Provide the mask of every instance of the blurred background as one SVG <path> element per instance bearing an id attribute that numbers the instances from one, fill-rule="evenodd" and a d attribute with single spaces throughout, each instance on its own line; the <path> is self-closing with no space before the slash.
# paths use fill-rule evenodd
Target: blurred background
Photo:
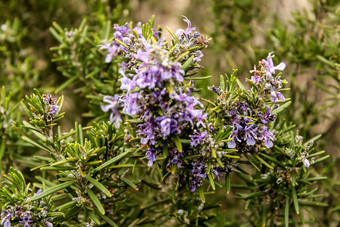
<path id="1" fill-rule="evenodd" d="M 13 107 L 36 87 L 44 93 L 64 95 L 66 100 L 65 109 L 68 114 L 64 124 L 71 128 L 75 120 L 84 124 L 93 119 L 95 111 L 91 109 L 91 97 L 84 95 L 93 88 L 82 72 L 93 72 L 92 66 L 99 63 L 104 65 L 105 56 L 96 51 L 96 44 L 91 47 L 94 52 L 92 58 L 81 50 L 87 48 L 83 42 L 74 42 L 66 47 L 61 47 L 62 40 L 54 32 L 75 32 L 85 18 L 88 32 L 87 41 L 98 44 L 106 42 L 105 35 L 100 35 L 105 29 L 109 29 L 110 37 L 113 32 L 112 25 L 116 23 L 122 24 L 129 21 L 138 22 L 147 22 L 152 15 L 156 16 L 155 24 L 163 27 L 168 26 L 174 31 L 187 26 L 183 19 L 182 15 L 188 16 L 193 26 L 205 36 L 212 38 L 209 46 L 204 52 L 202 76 L 213 75 L 209 81 L 199 82 L 198 87 L 204 87 L 201 95 L 211 99 L 206 86 L 216 84 L 220 74 L 231 74 L 233 69 L 239 69 L 238 74 L 244 82 L 244 77 L 249 77 L 249 71 L 272 50 L 277 57 L 275 65 L 283 61 L 288 65 L 282 76 L 290 83 L 286 86 L 291 88 L 284 96 L 292 98 L 292 106 L 286 114 L 286 120 L 297 125 L 297 130 L 307 140 L 320 133 L 324 135 L 319 143 L 319 149 L 324 149 L 331 156 L 326 165 L 320 167 L 322 174 L 330 177 L 324 182 L 321 191 L 327 195 L 324 200 L 332 206 L 322 210 L 319 214 L 320 225 L 327 226 L 338 222 L 339 200 L 339 134 L 340 120 L 339 116 L 340 84 L 340 0 L 173 0 L 169 1 L 147 0 L 14 0 L 7 1 L 2 0 L 0 4 L 0 86 L 6 85 L 6 92 L 12 92 Z M 20 122 L 22 117 L 17 114 L 8 118 L 2 118 L 0 122 L 1 129 L 0 136 L 7 143 L 0 157 L 5 157 L 5 148 L 10 157 L 29 156 L 27 149 L 17 148 L 19 135 L 7 127 L 13 122 L 5 120 Z M 224 221 L 230 219 L 231 226 L 243 213 L 232 208 L 238 206 L 231 196 L 223 196 L 225 212 L 218 216 Z M 29 161 L 18 158 L 16 166 L 29 165 Z M 164 37 L 170 37 L 165 28 Z M 65 74 L 65 68 L 72 70 Z M 62 55 L 64 50 L 68 51 L 66 55 Z M 80 74 L 77 78 L 72 76 Z"/>

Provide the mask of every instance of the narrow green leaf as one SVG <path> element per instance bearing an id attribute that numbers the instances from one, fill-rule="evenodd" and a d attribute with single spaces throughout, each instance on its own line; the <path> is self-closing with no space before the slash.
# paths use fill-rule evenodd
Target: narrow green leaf
<path id="1" fill-rule="evenodd" d="M 316 164 L 325 160 L 329 158 L 330 156 L 331 155 L 327 155 L 325 156 L 315 160 L 312 164 L 311 162 L 311 166 L 316 165 Z"/>
<path id="2" fill-rule="evenodd" d="M 174 137 L 174 142 L 179 152 L 180 152 L 184 151 L 182 149 L 182 145 L 180 141 L 180 138 L 177 136 Z"/>
<path id="3" fill-rule="evenodd" d="M 223 75 L 220 75 L 220 90 L 225 91 L 225 79 Z"/>
<path id="4" fill-rule="evenodd" d="M 279 165 L 279 166 L 284 168 L 285 166 L 279 161 L 275 158 L 271 156 L 267 155 L 263 153 L 261 153 L 261 157 L 262 156 L 278 165 Z"/>
<path id="5" fill-rule="evenodd" d="M 166 26 L 166 28 L 174 40 L 178 43 L 179 43 L 179 42 L 178 38 L 168 26 Z"/>
<path id="6" fill-rule="evenodd" d="M 131 168 L 136 166 L 133 164 L 119 164 L 117 165 L 116 165 L 108 167 L 109 169 L 118 168 Z"/>
<path id="7" fill-rule="evenodd" d="M 41 167 L 41 170 L 46 171 L 61 171 L 70 170 L 74 170 L 77 168 L 73 166 L 47 166 L 45 167 Z"/>
<path id="8" fill-rule="evenodd" d="M 118 43 L 126 48 L 129 48 L 125 43 L 120 40 L 116 38 L 115 41 L 118 42 Z"/>
<path id="9" fill-rule="evenodd" d="M 197 77 L 188 77 L 184 79 L 186 80 L 206 80 L 213 77 L 211 76 L 213 75 L 207 75 L 209 76 Z"/>
<path id="10" fill-rule="evenodd" d="M 296 184 L 296 173 L 294 170 L 292 173 L 292 182 L 293 188 Z"/>
<path id="11" fill-rule="evenodd" d="M 170 82 L 166 82 L 166 84 L 165 84 L 167 89 L 171 95 L 173 92 L 173 87 L 171 83 Z"/>
<path id="12" fill-rule="evenodd" d="M 303 179 L 304 181 L 311 182 L 325 180 L 328 178 L 326 177 L 312 177 L 314 178 L 309 178 Z"/>
<path id="13" fill-rule="evenodd" d="M 256 154 L 254 152 L 254 156 L 262 163 L 266 166 L 271 169 L 273 169 L 273 167 L 269 164 Z"/>
<path id="14" fill-rule="evenodd" d="M 228 171 L 225 176 L 225 183 L 226 187 L 225 185 L 227 192 L 227 194 L 229 194 L 231 189 L 231 187 L 230 174 Z"/>
<path id="15" fill-rule="evenodd" d="M 176 59 L 175 58 L 175 62 L 178 62 L 185 57 L 191 52 L 187 51 L 182 54 Z"/>
<path id="16" fill-rule="evenodd" d="M 90 182 L 96 187 L 103 192 L 106 196 L 111 197 L 112 197 L 112 195 L 108 189 L 102 184 L 95 179 L 88 175 L 86 175 L 86 179 Z"/>
<path id="17" fill-rule="evenodd" d="M 210 172 L 208 175 L 207 173 L 209 181 L 211 186 L 214 191 L 215 189 L 215 184 L 211 174 Z"/>
<path id="18" fill-rule="evenodd" d="M 58 40 L 60 44 L 63 44 L 64 43 L 63 39 L 56 31 L 56 30 L 51 27 L 50 29 L 49 29 L 52 35 Z"/>
<path id="19" fill-rule="evenodd" d="M 104 220 L 110 225 L 114 227 L 118 227 L 118 225 L 108 217 L 100 213 L 99 210 L 95 209 L 96 213 Z"/>
<path id="20" fill-rule="evenodd" d="M 3 164 L 2 159 L 3 156 L 5 152 L 5 144 L 6 144 L 5 140 L 3 140 L 1 141 L 0 150 L 0 166 Z"/>
<path id="21" fill-rule="evenodd" d="M 261 192 L 256 192 L 249 194 L 244 197 L 244 199 L 249 199 L 262 196 L 266 194 L 265 192 L 259 191 Z"/>
<path id="22" fill-rule="evenodd" d="M 128 179 L 124 177 L 122 177 L 121 180 L 126 184 L 135 190 L 139 190 L 138 189 L 137 185 L 136 185 L 131 181 Z"/>
<path id="23" fill-rule="evenodd" d="M 33 201 L 38 200 L 47 196 L 53 193 L 70 186 L 74 184 L 74 181 L 69 181 L 65 182 L 50 188 L 38 195 L 33 196 L 31 199 L 31 201 Z"/>
<path id="24" fill-rule="evenodd" d="M 165 158 L 168 156 L 168 142 L 166 141 L 164 141 L 163 146 L 163 154 Z"/>
<path id="25" fill-rule="evenodd" d="M 320 134 L 312 138 L 303 144 L 305 145 L 305 146 L 309 144 L 309 143 L 313 143 L 318 140 L 322 137 L 322 134 Z"/>
<path id="26" fill-rule="evenodd" d="M 236 81 L 238 85 L 243 91 L 247 91 L 243 84 L 242 83 L 239 79 L 236 79 Z"/>
<path id="27" fill-rule="evenodd" d="M 70 201 L 70 202 L 63 204 L 57 207 L 56 210 L 62 211 L 65 210 L 69 209 L 76 206 L 78 202 L 76 201 Z"/>
<path id="28" fill-rule="evenodd" d="M 104 163 L 95 169 L 94 171 L 100 171 L 100 170 L 109 166 L 123 158 L 128 154 L 130 153 L 130 151 L 126 151 L 109 160 Z"/>
<path id="29" fill-rule="evenodd" d="M 299 203 L 298 201 L 296 192 L 295 187 L 292 187 L 292 196 L 295 210 L 298 215 L 300 213 L 299 208 Z"/>
<path id="30" fill-rule="evenodd" d="M 329 65 L 329 66 L 334 67 L 335 65 L 336 64 L 330 61 L 324 57 L 320 55 L 315 56 L 322 62 Z"/>
<path id="31" fill-rule="evenodd" d="M 285 217 L 284 215 L 285 219 L 285 227 L 289 227 L 289 197 L 286 197 L 285 208 Z"/>
<path id="32" fill-rule="evenodd" d="M 22 136 L 22 139 L 36 147 L 40 148 L 40 149 L 45 151 L 49 151 L 49 148 L 46 147 L 42 144 L 38 142 L 36 142 L 29 138 L 25 136 Z"/>
<path id="33" fill-rule="evenodd" d="M 330 206 L 326 203 L 311 201 L 299 201 L 299 204 L 302 206 L 318 206 L 327 207 Z"/>
<path id="34" fill-rule="evenodd" d="M 66 81 L 57 88 L 56 88 L 54 93 L 56 94 L 63 90 L 74 82 L 79 76 L 78 75 L 74 75 L 76 76 L 72 77 Z"/>
<path id="35" fill-rule="evenodd" d="M 87 188 L 87 193 L 94 204 L 98 209 L 101 214 L 105 214 L 105 210 L 102 205 L 98 198 L 97 197 L 93 192 L 91 189 Z"/>
<path id="36" fill-rule="evenodd" d="M 205 201 L 205 197 L 204 192 L 202 187 L 200 187 L 199 190 L 199 195 L 202 202 L 205 203 L 206 199 Z"/>
<path id="37" fill-rule="evenodd" d="M 89 215 L 92 220 L 98 225 L 100 225 L 101 224 L 99 220 L 96 216 L 93 211 L 89 210 L 88 211 Z"/>
<path id="38" fill-rule="evenodd" d="M 58 31 L 59 33 L 63 33 L 64 32 L 62 28 L 54 21 L 53 20 L 52 24 Z"/>
<path id="39" fill-rule="evenodd" d="M 284 104 L 277 108 L 278 109 L 273 110 L 273 114 L 276 115 L 278 114 L 290 106 L 291 102 L 291 101 L 285 103 Z"/>
<path id="40" fill-rule="evenodd" d="M 262 227 L 265 227 L 267 222 L 267 206 L 265 202 L 262 207 Z"/>
<path id="41" fill-rule="evenodd" d="M 192 63 L 194 58 L 194 55 L 191 56 L 191 57 L 186 60 L 184 64 L 180 67 L 182 70 L 186 71 Z"/>

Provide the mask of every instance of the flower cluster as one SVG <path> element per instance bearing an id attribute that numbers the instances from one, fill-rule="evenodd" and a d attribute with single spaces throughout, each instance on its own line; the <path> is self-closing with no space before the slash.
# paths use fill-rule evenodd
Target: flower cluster
<path id="1" fill-rule="evenodd" d="M 249 108 L 245 102 L 238 101 L 237 103 L 232 106 L 230 112 L 229 110 L 229 115 L 232 127 L 232 132 L 229 138 L 232 139 L 228 143 L 228 148 L 236 148 L 238 143 L 241 146 L 247 145 L 248 146 L 255 146 L 256 143 L 260 144 L 263 143 L 265 147 L 270 148 L 273 146 L 274 135 L 268 128 L 267 124 L 271 121 L 275 120 L 276 116 L 270 112 L 270 108 L 267 108 L 265 114 L 258 110 Z"/>
<path id="2" fill-rule="evenodd" d="M 263 60 L 259 62 L 259 67 L 261 67 L 261 70 L 257 70 L 255 66 L 253 70 L 249 71 L 254 74 L 251 78 L 250 82 L 252 82 L 257 86 L 261 87 L 262 90 L 266 96 L 270 96 L 272 101 L 270 102 L 275 103 L 279 101 L 285 101 L 285 98 L 279 90 L 283 87 L 283 83 L 287 81 L 281 80 L 280 75 L 273 75 L 275 74 L 275 70 L 282 71 L 284 70 L 286 66 L 282 61 L 279 65 L 275 66 L 274 65 L 272 58 L 274 57 L 273 52 L 270 52 L 267 57 L 267 60 L 263 59 Z"/>
<path id="3" fill-rule="evenodd" d="M 204 54 L 199 50 L 207 45 L 207 40 L 202 38 L 201 34 L 192 26 L 189 20 L 184 18 L 188 25 L 187 29 L 178 29 L 173 35 L 172 45 L 168 47 L 168 42 L 161 38 L 161 33 L 147 26 L 138 25 L 134 28 L 128 23 L 122 26 L 116 26 L 113 41 L 109 44 L 103 45 L 99 48 L 109 50 L 105 62 L 110 62 L 114 56 L 121 57 L 120 72 L 121 76 L 121 89 L 124 95 L 104 96 L 104 102 L 108 104 L 102 106 L 102 110 L 106 112 L 111 111 L 110 120 L 118 128 L 122 120 L 120 110 L 128 116 L 142 120 L 134 125 L 141 144 L 147 147 L 146 156 L 148 160 L 148 166 L 152 166 L 156 161 L 158 155 L 165 154 L 167 169 L 181 178 L 189 179 L 189 186 L 192 192 L 201 186 L 205 178 L 219 178 L 221 174 L 233 171 L 236 166 L 235 160 L 226 151 L 250 152 L 273 147 L 275 138 L 274 132 L 271 128 L 271 124 L 276 118 L 272 111 L 277 107 L 276 102 L 286 100 L 280 91 L 283 83 L 279 75 L 275 75 L 275 70 L 282 71 L 285 67 L 284 63 L 274 66 L 271 52 L 266 59 L 259 63 L 260 70 L 252 70 L 253 75 L 250 81 L 254 87 L 251 91 L 254 97 L 263 97 L 263 99 L 249 101 L 249 98 L 237 98 L 230 100 L 230 92 L 218 87 L 211 87 L 212 91 L 218 94 L 218 104 L 222 109 L 219 113 L 219 118 L 223 120 L 223 124 L 215 128 L 208 116 L 208 112 L 203 111 L 203 104 L 191 94 L 195 90 L 193 81 L 186 83 L 185 79 L 188 73 L 188 66 L 192 70 L 199 67 L 198 63 Z M 180 139 L 186 139 L 189 143 L 182 145 Z M 221 138 L 220 126 L 226 131 Z M 267 102 L 267 97 L 271 97 L 271 102 Z"/>
<path id="4" fill-rule="evenodd" d="M 49 95 L 44 95 L 46 94 L 42 95 L 42 99 L 44 103 L 45 109 L 45 117 L 44 117 L 46 122 L 51 122 L 57 114 L 59 109 L 59 106 L 56 105 L 57 99 L 52 98 L 52 96 L 48 94 Z"/>
<path id="5" fill-rule="evenodd" d="M 274 75 L 276 70 L 282 71 L 285 67 L 285 63 L 281 62 L 278 66 L 274 66 L 273 59 L 273 53 L 269 53 L 267 60 L 262 60 L 259 64 L 260 70 L 255 69 L 250 71 L 253 75 L 249 81 L 254 87 L 245 95 L 250 95 L 246 98 L 241 98 L 234 102 L 230 102 L 228 92 L 222 90 L 218 87 L 212 87 L 209 89 L 218 94 L 218 101 L 223 107 L 223 111 L 221 112 L 221 116 L 224 120 L 226 127 L 231 127 L 232 131 L 229 137 L 228 148 L 235 148 L 244 152 L 248 152 L 253 150 L 257 151 L 259 146 L 263 145 L 267 148 L 273 147 L 273 142 L 275 138 L 274 132 L 271 128 L 270 123 L 276 119 L 276 115 L 272 112 L 279 106 L 275 105 L 278 101 L 285 101 L 285 97 L 280 92 L 283 86 L 284 80 L 281 80 L 280 75 Z M 249 96 L 253 97 L 254 101 L 249 102 Z M 271 97 L 271 101 L 267 101 L 267 97 Z"/>
<path id="6" fill-rule="evenodd" d="M 2 209 L 1 216 L 1 220 L 0 225 L 6 227 L 10 227 L 12 223 L 11 222 L 15 224 L 19 223 L 18 227 L 19 226 L 29 227 L 30 226 L 39 226 L 36 224 L 42 224 L 47 227 L 52 227 L 53 225 L 51 222 L 52 218 L 47 216 L 48 211 L 48 207 L 43 200 L 36 201 L 30 202 L 30 197 L 28 197 L 25 202 L 25 203 L 18 205 L 13 206 L 9 205 L 6 206 L 6 209 Z M 42 192 L 40 188 L 34 195 L 38 195 Z M 28 191 L 33 191 L 30 187 Z"/>
<path id="7" fill-rule="evenodd" d="M 99 48 L 109 50 L 105 62 L 110 62 L 113 56 L 120 56 L 124 59 L 120 65 L 121 83 L 121 89 L 125 94 L 113 97 L 105 97 L 103 101 L 110 104 L 101 106 L 104 112 L 111 110 L 110 122 L 116 122 L 116 128 L 121 120 L 118 110 L 121 103 L 123 113 L 133 117 L 139 117 L 143 122 L 136 125 L 140 143 L 148 147 L 146 154 L 148 160 L 148 166 L 152 166 L 157 158 L 157 152 L 155 148 L 158 143 L 168 143 L 169 167 L 175 166 L 180 170 L 184 163 L 182 159 L 194 152 L 179 150 L 174 140 L 183 134 L 191 136 L 191 145 L 196 146 L 201 142 L 207 133 L 198 133 L 198 127 L 205 127 L 204 119 L 208 116 L 202 112 L 203 105 L 198 99 L 192 96 L 192 92 L 195 90 L 193 80 L 186 84 L 185 80 L 187 67 L 191 70 L 201 67 L 198 63 L 203 56 L 201 49 L 207 46 L 208 42 L 195 28 L 191 26 L 191 22 L 185 17 L 188 26 L 186 30 L 178 29 L 173 36 L 172 46 L 169 47 L 167 42 L 161 38 L 161 33 L 153 29 L 143 31 L 140 24 L 133 28 L 128 23 L 122 26 L 115 26 L 114 40 L 109 44 L 103 45 Z M 204 173 L 198 174 L 199 169 L 205 170 L 189 163 L 189 168 L 192 168 L 192 178 L 203 177 Z"/>

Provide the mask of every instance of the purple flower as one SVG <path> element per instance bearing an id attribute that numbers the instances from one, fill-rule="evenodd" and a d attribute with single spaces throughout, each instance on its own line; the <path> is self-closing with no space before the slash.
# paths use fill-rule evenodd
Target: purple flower
<path id="1" fill-rule="evenodd" d="M 171 119 L 167 118 L 165 118 L 165 119 L 161 121 L 160 126 L 162 134 L 164 137 L 168 136 L 170 133 L 171 129 L 170 122 L 171 124 Z"/>
<path id="2" fill-rule="evenodd" d="M 277 91 L 272 91 L 270 95 L 272 99 L 271 98 L 272 103 L 276 103 L 278 101 L 285 101 L 285 97 L 282 95 L 283 94 Z"/>
<path id="3" fill-rule="evenodd" d="M 191 135 L 190 145 L 194 147 L 195 147 L 199 144 L 203 142 L 203 140 L 207 134 L 207 132 L 205 131 L 201 133 L 200 133 L 195 130 L 194 131 L 195 135 Z"/>
<path id="4" fill-rule="evenodd" d="M 241 130 L 242 130 L 242 126 L 238 125 L 240 124 L 234 123 L 233 125 L 233 129 L 231 135 L 228 137 L 233 139 L 230 141 L 228 141 L 228 148 L 235 148 L 236 146 L 236 144 L 235 137 L 238 142 L 242 142 L 241 141 L 238 137 L 238 131 Z"/>
<path id="5" fill-rule="evenodd" d="M 118 102 L 119 96 L 117 95 L 113 96 L 104 96 L 103 101 L 106 103 L 108 103 L 108 105 L 101 105 L 101 107 L 102 111 L 106 112 L 111 111 L 110 117 L 110 121 L 111 125 L 114 121 L 115 123 L 115 127 L 118 128 L 120 127 L 120 123 L 122 122 L 118 109 L 120 105 L 119 104 L 119 100 Z"/>
<path id="6" fill-rule="evenodd" d="M 4 224 L 3 221 L 1 224 L 5 227 L 11 227 L 10 219 L 5 219 L 5 220 Z"/>
<path id="7" fill-rule="evenodd" d="M 37 195 L 41 194 L 42 190 L 43 189 L 39 189 L 35 194 L 34 192 L 34 196 Z"/>
<path id="8" fill-rule="evenodd" d="M 220 177 L 219 179 L 219 173 L 216 168 L 212 168 L 211 171 L 217 178 L 219 181 Z"/>
<path id="9" fill-rule="evenodd" d="M 244 130 L 245 132 L 245 136 L 244 140 L 248 141 L 247 142 L 247 145 L 250 146 L 256 145 L 255 144 L 256 133 L 257 128 L 253 129 L 251 128 L 255 125 L 253 124 L 246 126 Z"/>
<path id="10" fill-rule="evenodd" d="M 148 121 L 148 122 L 139 125 L 138 135 L 142 136 L 141 140 L 141 144 L 147 144 L 150 140 L 151 142 L 151 144 L 155 144 L 155 139 L 154 130 L 156 126 L 157 125 L 153 122 Z"/>
<path id="11" fill-rule="evenodd" d="M 114 37 L 119 39 L 122 40 L 123 38 L 124 37 L 128 35 L 130 31 L 131 31 L 129 27 L 129 23 L 128 22 L 126 23 L 122 26 L 120 26 L 116 24 L 115 23 L 114 28 L 116 31 L 114 33 Z"/>
<path id="12" fill-rule="evenodd" d="M 206 173 L 204 171 L 204 165 L 201 163 L 194 163 L 193 162 L 192 167 L 193 165 L 192 174 L 197 177 L 206 178 Z"/>
<path id="13" fill-rule="evenodd" d="M 201 61 L 201 60 L 204 55 L 203 54 L 200 50 L 196 51 L 195 51 L 194 55 L 193 62 L 197 63 L 197 62 Z"/>
<path id="14" fill-rule="evenodd" d="M 30 212 L 26 212 L 24 216 L 19 218 L 22 219 L 18 222 L 21 223 L 25 224 L 24 225 L 24 227 L 29 227 L 31 222 L 32 222 L 34 221 L 30 220 L 31 216 L 29 213 Z"/>
<path id="15" fill-rule="evenodd" d="M 112 60 L 113 56 L 117 56 L 119 51 L 119 49 L 116 45 L 112 45 L 112 44 L 107 43 L 103 45 L 99 45 L 99 51 L 105 49 L 109 52 L 108 53 L 106 56 L 105 61 L 106 63 L 110 63 Z"/>
<path id="16" fill-rule="evenodd" d="M 178 88 L 178 90 L 179 94 L 178 95 L 175 91 L 171 94 L 170 95 L 171 98 L 179 101 L 180 102 L 188 102 L 188 99 L 192 98 L 191 97 L 187 95 L 187 94 L 183 92 L 181 88 Z"/>
<path id="17" fill-rule="evenodd" d="M 251 81 L 256 84 L 260 84 L 259 83 L 261 79 L 261 77 L 257 74 L 257 70 L 255 65 L 254 67 L 254 70 L 251 70 L 250 73 L 254 73 L 254 76 L 251 77 Z"/>
<path id="18" fill-rule="evenodd" d="M 182 160 L 179 159 L 184 156 L 183 155 L 183 154 L 176 149 L 171 149 L 169 152 L 169 153 L 172 157 L 172 158 L 170 162 L 173 164 L 177 164 L 177 167 L 178 169 L 182 167 Z"/>
<path id="19" fill-rule="evenodd" d="M 286 66 L 284 62 L 281 62 L 279 65 L 275 66 L 274 65 L 272 58 L 274 57 L 273 53 L 275 52 L 270 52 L 267 57 L 267 60 L 264 60 L 263 58 L 262 62 L 264 62 L 267 70 L 272 74 L 275 74 L 275 70 L 283 71 L 284 70 Z"/>
<path id="20" fill-rule="evenodd" d="M 261 121 L 263 124 L 267 124 L 269 121 L 273 121 L 276 117 L 276 116 L 270 113 L 270 109 L 269 107 L 264 115 L 260 114 L 257 115 L 260 117 Z"/>
<path id="21" fill-rule="evenodd" d="M 126 94 L 123 98 L 125 98 L 124 106 L 123 111 L 124 113 L 129 115 L 133 117 L 139 112 L 141 108 L 138 103 L 138 97 L 139 93 L 135 92 L 136 93 L 130 93 Z"/>
<path id="22" fill-rule="evenodd" d="M 197 118 L 197 117 L 202 115 L 202 110 L 196 109 L 197 104 L 198 105 L 202 107 L 203 107 L 202 103 L 197 100 L 194 98 L 189 96 L 189 97 L 186 102 L 187 106 L 186 107 L 186 112 L 190 114 L 193 118 Z"/>
<path id="23" fill-rule="evenodd" d="M 184 34 L 186 35 L 191 32 L 193 32 L 197 29 L 194 27 L 190 27 L 192 26 L 190 21 L 187 17 L 183 16 L 185 18 L 183 19 L 188 25 L 188 26 L 186 30 L 181 29 L 177 29 L 176 32 L 176 36 L 182 36 Z"/>
<path id="24" fill-rule="evenodd" d="M 190 185 L 191 191 L 192 192 L 193 192 L 202 185 L 202 179 L 206 178 L 206 173 L 204 171 L 204 165 L 201 163 L 195 163 L 195 161 L 192 165 L 193 168 L 191 172 L 193 176 L 193 180 L 192 180 Z"/>
<path id="25" fill-rule="evenodd" d="M 206 127 L 205 122 L 206 117 L 207 119 L 207 113 L 204 113 L 204 115 L 202 110 L 201 113 L 196 117 L 197 123 L 196 122 L 196 127 L 200 127 L 201 126 L 205 128 Z"/>
<path id="26" fill-rule="evenodd" d="M 303 159 L 302 160 L 302 161 L 305 167 L 308 168 L 310 167 L 310 162 L 305 158 Z"/>
<path id="27" fill-rule="evenodd" d="M 149 167 L 153 165 L 153 164 L 156 160 L 156 149 L 152 148 L 150 148 L 146 153 L 148 161 L 148 165 Z"/>
<path id="28" fill-rule="evenodd" d="M 5 227 L 10 227 L 11 225 L 10 221 L 13 217 L 13 214 L 9 211 L 3 210 L 1 214 L 2 219 L 1 221 L 1 225 L 3 225 Z"/>
<path id="29" fill-rule="evenodd" d="M 125 74 L 123 69 L 120 69 L 119 72 L 123 77 L 121 78 L 120 79 L 121 84 L 120 89 L 124 90 L 128 90 L 126 91 L 129 92 L 134 89 L 136 85 L 135 83 L 136 82 L 132 80 Z"/>
<path id="30" fill-rule="evenodd" d="M 273 145 L 274 136 L 272 132 L 271 133 L 265 125 L 263 128 L 261 137 L 258 139 L 263 140 L 264 144 L 267 148 L 271 148 Z"/>
<path id="31" fill-rule="evenodd" d="M 53 116 L 56 115 L 59 109 L 59 106 L 53 105 L 52 104 L 49 112 L 52 113 Z"/>
<path id="32" fill-rule="evenodd" d="M 198 178 L 194 178 L 191 182 L 190 184 L 191 192 L 194 192 L 196 189 L 201 187 L 202 185 L 202 179 Z"/>

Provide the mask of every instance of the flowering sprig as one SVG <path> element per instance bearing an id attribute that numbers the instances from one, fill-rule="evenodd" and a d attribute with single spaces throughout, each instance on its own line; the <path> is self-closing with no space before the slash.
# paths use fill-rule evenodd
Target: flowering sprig
<path id="1" fill-rule="evenodd" d="M 222 108 L 218 115 L 217 120 L 224 123 L 218 127 L 215 121 L 209 123 L 208 114 L 203 112 L 203 104 L 190 94 L 195 90 L 191 81 L 187 85 L 184 80 L 188 72 L 188 68 L 193 69 L 199 67 L 197 63 L 203 55 L 198 51 L 206 45 L 206 41 L 202 42 L 200 33 L 193 28 L 189 20 L 185 18 L 188 25 L 187 30 L 179 29 L 174 33 L 169 30 L 173 38 L 171 47 L 161 37 L 159 32 L 152 28 L 153 20 L 147 25 L 138 24 L 134 28 L 128 23 L 122 26 L 116 26 L 113 41 L 109 44 L 100 47 L 100 49 L 108 49 L 108 54 L 106 59 L 111 61 L 113 56 L 121 56 L 120 72 L 122 76 L 121 81 L 121 89 L 126 92 L 118 98 L 118 96 L 112 97 L 109 105 L 101 106 L 104 111 L 112 110 L 110 121 L 115 121 L 118 128 L 121 117 L 118 111 L 120 102 L 122 112 L 132 117 L 138 117 L 141 121 L 134 124 L 141 144 L 147 147 L 146 154 L 148 161 L 148 166 L 152 166 L 156 161 L 158 155 L 163 154 L 170 172 L 178 176 L 191 179 L 188 184 L 192 192 L 201 187 L 207 176 L 214 189 L 214 178 L 218 179 L 221 174 L 230 172 L 236 167 L 235 162 L 241 156 L 229 154 L 238 151 L 242 153 L 247 152 L 252 152 L 273 147 L 275 136 L 269 125 L 277 116 L 273 114 L 274 106 L 267 102 L 266 95 L 279 94 L 281 101 L 285 101 L 279 93 L 282 86 L 279 76 L 273 76 L 276 70 L 283 70 L 285 66 L 283 62 L 275 68 L 272 60 L 273 54 L 269 54 L 267 59 L 260 62 L 261 69 L 253 71 L 254 75 L 250 81 L 256 87 L 247 92 L 242 85 L 240 91 L 230 88 L 237 80 L 234 74 L 230 76 L 228 89 L 223 85 L 212 89 L 218 96 L 218 101 L 212 113 L 218 108 Z M 189 144 L 182 143 L 185 139 L 190 140 Z M 272 90 L 268 94 L 269 84 Z M 252 101 L 246 96 L 254 97 Z M 106 96 L 104 101 L 109 102 Z M 265 97 L 260 99 L 255 97 Z M 187 157 L 191 157 L 188 162 Z"/>
<path id="2" fill-rule="evenodd" d="M 40 189 L 35 192 L 35 187 L 31 188 L 30 184 L 26 185 L 26 182 L 21 172 L 12 168 L 10 170 L 9 176 L 6 177 L 7 181 L 8 182 L 4 182 L 5 187 L 0 188 L 0 198 L 1 210 L 0 225 L 6 227 L 14 226 L 15 225 L 27 227 L 32 226 L 36 226 L 37 224 L 41 224 L 47 227 L 53 227 L 53 218 L 50 213 L 53 207 L 47 198 L 42 198 L 39 200 L 32 201 L 31 198 L 41 194 L 42 190 Z"/>
<path id="3" fill-rule="evenodd" d="M 267 60 L 264 59 L 259 62 L 260 71 L 259 69 L 258 71 L 254 65 L 254 70 L 249 71 L 254 74 L 249 81 L 256 87 L 260 95 L 266 97 L 264 98 L 270 97 L 272 103 L 276 103 L 279 101 L 284 102 L 286 98 L 282 95 L 281 91 L 283 87 L 283 84 L 288 83 L 284 80 L 282 80 L 280 74 L 275 75 L 276 71 L 274 70 L 283 71 L 287 65 L 283 61 L 278 65 L 274 67 L 273 58 L 273 52 L 270 52 L 267 57 Z"/>
<path id="4" fill-rule="evenodd" d="M 112 59 L 112 56 L 123 56 L 120 72 L 122 76 L 121 81 L 121 89 L 127 92 L 120 97 L 120 101 L 122 105 L 122 112 L 132 117 L 138 117 L 143 121 L 136 125 L 137 131 L 137 135 L 141 138 L 140 143 L 148 147 L 146 154 L 148 159 L 148 165 L 151 166 L 157 159 L 157 152 L 155 148 L 160 143 L 167 143 L 164 148 L 168 156 L 169 166 L 175 166 L 181 168 L 184 163 L 182 159 L 192 153 L 191 151 L 184 152 L 179 138 L 184 134 L 193 134 L 193 140 L 195 137 L 194 133 L 196 126 L 205 125 L 204 120 L 206 117 L 202 110 L 203 106 L 201 102 L 196 98 L 191 95 L 194 90 L 193 82 L 185 83 L 184 78 L 188 76 L 188 72 L 200 67 L 198 63 L 203 55 L 200 49 L 207 47 L 208 41 L 203 36 L 192 27 L 190 21 L 186 18 L 184 19 L 188 24 L 187 30 L 179 29 L 174 33 L 168 28 L 173 38 L 171 46 L 161 37 L 161 33 L 152 28 L 153 20 L 151 20 L 149 24 L 141 26 L 140 24 L 133 28 L 128 24 L 121 26 L 115 26 L 115 30 L 113 41 L 110 45 L 101 46 L 100 49 L 109 48 L 109 52 L 106 59 Z M 196 135 L 196 143 L 203 139 L 205 133 Z M 105 105 L 101 107 L 105 110 Z"/>
<path id="5" fill-rule="evenodd" d="M 41 95 L 38 90 L 34 89 L 34 93 L 30 97 L 26 96 L 26 100 L 29 102 L 22 102 L 21 105 L 29 117 L 29 123 L 40 128 L 41 131 L 45 131 L 52 128 L 56 123 L 58 121 L 62 118 L 64 114 L 60 111 L 63 105 L 64 99 L 62 95 L 59 99 L 52 98 L 51 94 L 45 94 Z"/>

